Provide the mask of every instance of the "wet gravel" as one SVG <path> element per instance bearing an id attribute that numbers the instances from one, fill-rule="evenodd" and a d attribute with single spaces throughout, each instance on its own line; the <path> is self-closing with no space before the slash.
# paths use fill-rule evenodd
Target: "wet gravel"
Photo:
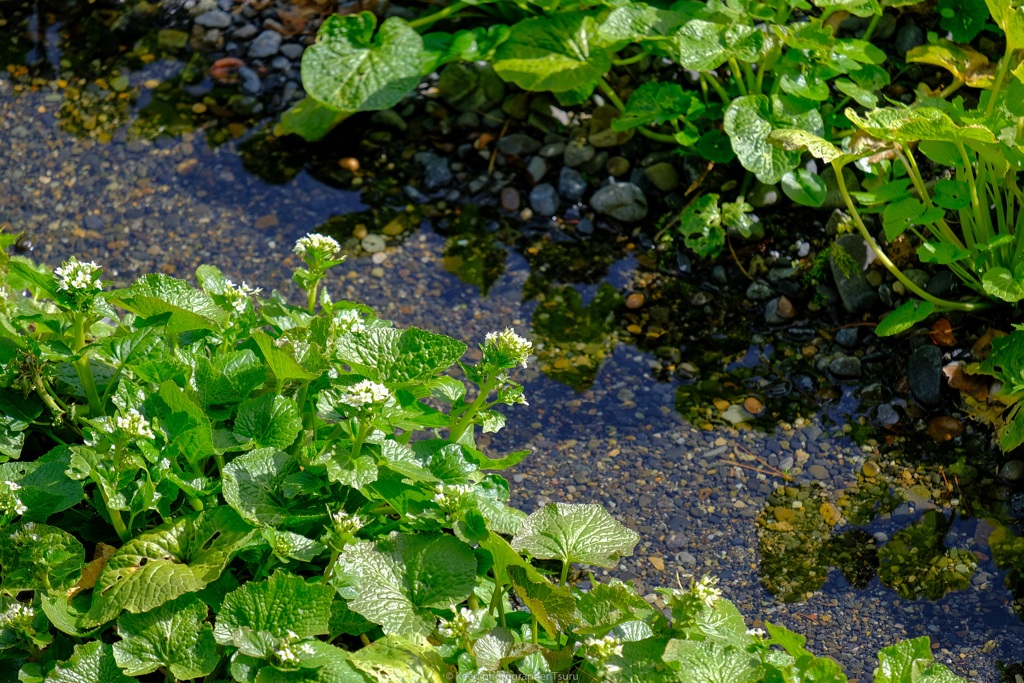
<path id="1" fill-rule="evenodd" d="M 718 573 L 724 591 L 754 624 L 773 620 L 808 635 L 810 649 L 840 660 L 853 680 L 869 681 L 877 648 L 903 637 L 931 635 L 937 658 L 972 680 L 997 681 L 996 660 L 1020 660 L 1024 651 L 1024 627 L 1012 613 L 1009 593 L 990 564 L 969 588 L 933 602 L 902 599 L 875 579 L 863 590 L 854 590 L 834 569 L 822 589 L 797 604 L 778 603 L 758 581 L 758 542 L 755 519 L 781 478 L 766 472 L 756 457 L 829 495 L 855 482 L 865 457 L 875 456 L 817 417 L 798 418 L 765 433 L 721 424 L 705 430 L 685 420 L 675 408 L 675 383 L 650 381 L 653 357 L 620 343 L 604 361 L 591 387 L 579 393 L 531 368 L 518 373 L 532 405 L 509 409 L 509 428 L 483 442 L 499 452 L 528 447 L 535 454 L 511 472 L 515 502 L 526 511 L 548 501 L 596 502 L 642 534 L 636 553 L 611 573 L 635 580 L 645 594 L 694 574 Z M 0 159 L 0 218 L 25 235 L 33 257 L 54 266 L 72 254 L 104 264 L 108 275 L 121 282 L 153 269 L 187 279 L 201 262 L 215 263 L 232 279 L 291 292 L 292 242 L 336 215 L 364 209 L 356 194 L 327 188 L 303 173 L 280 185 L 267 185 L 245 171 L 233 142 L 210 150 L 201 135 L 187 134 L 154 142 L 118 139 L 106 145 L 60 132 L 54 101 L 44 91 L 15 94 L 10 80 L 0 75 L 0 136 L 8 150 Z M 491 286 L 487 299 L 445 269 L 445 238 L 426 229 L 414 230 L 402 240 L 389 239 L 339 268 L 329 284 L 333 295 L 367 302 L 400 325 L 418 325 L 473 342 L 507 324 L 528 331 L 536 303 L 522 296 L 529 270 L 522 256 L 509 251 L 504 274 Z M 610 285 L 626 289 L 634 263 L 628 259 L 610 268 Z M 833 360 L 835 375 L 854 375 L 852 364 L 843 357 Z"/>

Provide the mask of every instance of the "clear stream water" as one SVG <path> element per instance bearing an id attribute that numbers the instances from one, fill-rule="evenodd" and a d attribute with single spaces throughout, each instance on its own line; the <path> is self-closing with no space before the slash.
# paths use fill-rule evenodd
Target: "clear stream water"
<path id="1" fill-rule="evenodd" d="M 9 69 L 0 80 L 0 221 L 25 234 L 20 248 L 52 266 L 72 254 L 101 263 L 120 282 L 152 269 L 188 279 L 200 263 L 214 263 L 233 279 L 290 292 L 291 244 L 309 231 L 324 230 L 344 241 L 352 256 L 329 283 L 334 296 L 362 300 L 401 326 L 417 325 L 477 344 L 488 331 L 512 325 L 537 343 L 538 362 L 519 374 L 531 405 L 508 410 L 509 426 L 483 443 L 498 452 L 530 447 L 535 453 L 510 473 L 515 503 L 528 511 L 547 501 L 600 502 L 644 537 L 636 552 L 611 573 L 635 580 L 644 592 L 711 572 L 752 623 L 775 621 L 807 635 L 812 649 L 840 660 L 852 679 L 869 680 L 877 648 L 903 637 L 929 635 L 937 657 L 971 680 L 1000 681 L 999 667 L 1024 661 L 1024 627 L 986 539 L 993 526 L 962 511 L 985 507 L 964 490 L 931 499 L 943 480 L 935 464 L 900 458 L 901 441 L 865 425 L 864 382 L 832 386 L 800 352 L 819 334 L 812 323 L 795 331 L 766 329 L 758 312 L 739 304 L 741 291 L 700 286 L 700 279 L 664 280 L 629 239 L 604 235 L 582 242 L 540 225 L 523 226 L 493 212 L 439 208 L 410 216 L 384 176 L 364 178 L 364 195 L 349 189 L 336 161 L 342 156 L 371 156 L 358 128 L 339 134 L 339 150 L 297 147 L 269 139 L 251 118 L 214 106 L 197 108 L 184 83 L 185 60 L 105 56 L 119 51 L 59 24 L 43 10 L 6 13 L 0 36 Z M 958 547 L 972 552 L 978 564 L 964 584 L 945 594 L 909 555 L 914 544 L 927 555 Z M 748 395 L 765 402 L 766 416 L 737 428 L 721 413 Z M 384 238 L 386 249 L 371 256 L 352 233 L 365 229 Z M 644 293 L 645 303 L 634 308 L 624 304 L 629 293 Z M 903 446 L 929 441 L 925 435 L 909 435 Z M 834 528 L 827 520 L 835 509 L 845 515 Z M 950 497 L 962 497 L 957 513 L 947 509 Z M 893 371 L 877 358 L 876 371 Z"/>

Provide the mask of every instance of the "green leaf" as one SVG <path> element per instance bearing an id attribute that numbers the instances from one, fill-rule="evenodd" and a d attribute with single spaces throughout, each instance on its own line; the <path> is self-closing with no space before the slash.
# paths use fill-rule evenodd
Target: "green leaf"
<path id="1" fill-rule="evenodd" d="M 247 583 L 225 596 L 212 633 L 217 643 L 236 647 L 245 655 L 264 658 L 272 654 L 267 647 L 275 648 L 277 639 L 288 638 L 294 640 L 327 634 L 334 591 L 330 586 L 306 582 L 302 578 L 283 571 L 278 571 L 265 581 Z"/>
<path id="2" fill-rule="evenodd" d="M 640 615 L 650 613 L 651 607 L 641 596 L 637 595 L 632 585 L 623 583 L 613 578 L 609 584 L 595 584 L 591 590 L 576 596 L 577 609 L 583 625 L 576 628 L 574 632 L 584 635 L 592 635 L 603 634 L 620 624 L 639 619 Z"/>
<path id="3" fill-rule="evenodd" d="M 839 158 L 840 163 L 845 163 L 847 157 L 854 159 L 853 155 L 848 155 L 828 141 L 813 133 L 799 129 L 777 129 L 770 132 L 767 138 L 768 142 L 785 150 L 793 152 L 802 152 L 806 150 L 816 157 L 828 163 Z"/>
<path id="4" fill-rule="evenodd" d="M 372 680 L 381 683 L 446 683 L 454 679 L 443 659 L 425 639 L 409 639 L 390 635 L 384 638 L 376 640 L 369 646 L 360 649 L 352 654 L 349 661 Z M 350 683 L 346 681 L 338 683 Z"/>
<path id="5" fill-rule="evenodd" d="M 882 14 L 882 10 L 877 0 L 812 0 L 812 3 L 823 10 L 823 16 L 827 16 L 838 11 L 845 11 L 860 17 L 866 17 Z"/>
<path id="6" fill-rule="evenodd" d="M 501 458 L 491 458 L 476 449 L 468 447 L 464 447 L 463 452 L 468 458 L 482 470 L 500 471 L 515 466 L 532 452 L 528 450 L 522 450 L 513 452 Z"/>
<path id="7" fill-rule="evenodd" d="M 569 629 L 576 620 L 576 602 L 567 586 L 555 586 L 546 580 L 516 564 L 507 565 L 506 571 L 509 579 L 519 597 L 552 639 L 557 638 L 559 634 Z"/>
<path id="8" fill-rule="evenodd" d="M 827 195 L 827 189 L 823 180 L 818 175 L 803 168 L 799 168 L 786 172 L 781 179 L 781 186 L 785 194 L 796 203 L 806 206 L 817 208 L 823 204 Z"/>
<path id="9" fill-rule="evenodd" d="M 336 342 L 338 359 L 352 366 L 353 371 L 373 380 L 399 386 L 404 383 L 419 382 L 433 377 L 447 369 L 466 352 L 466 345 L 449 337 L 414 328 L 401 331 L 390 328 L 371 328 L 364 331 L 348 335 Z"/>
<path id="10" fill-rule="evenodd" d="M 493 68 L 501 78 L 529 91 L 563 92 L 582 88 L 589 92 L 611 67 L 611 53 L 602 46 L 597 33 L 597 24 L 590 14 L 583 12 L 566 12 L 547 17 L 528 18 L 515 24 L 507 40 L 500 45 L 494 56 Z"/>
<path id="11" fill-rule="evenodd" d="M 961 680 L 952 674 L 944 665 L 934 662 L 929 637 L 924 636 L 906 640 L 879 651 L 879 667 L 875 669 L 874 676 L 875 683 L 950 683 Z"/>
<path id="12" fill-rule="evenodd" d="M 755 95 L 735 98 L 726 110 L 724 118 L 724 128 L 731 138 L 732 147 L 744 168 L 754 173 L 761 182 L 771 185 L 779 182 L 784 174 L 799 165 L 800 153 L 787 150 L 769 143 L 768 136 L 775 128 L 796 128 L 818 135 L 822 134 L 822 118 L 816 109 L 800 110 L 794 103 L 779 97 L 770 98 L 762 95 Z"/>
<path id="13" fill-rule="evenodd" d="M 159 417 L 161 427 L 165 433 L 169 449 L 180 451 L 191 463 L 212 455 L 215 451 L 212 428 L 208 415 L 181 389 L 172 381 L 166 381 L 160 385 L 159 392 L 146 400 L 146 414 Z"/>
<path id="14" fill-rule="evenodd" d="M 971 198 L 968 184 L 963 181 L 958 181 L 946 179 L 938 179 L 934 185 L 932 198 L 935 204 L 946 209 L 953 210 L 958 210 L 966 208 L 971 205 Z"/>
<path id="15" fill-rule="evenodd" d="M 936 207 L 926 207 L 919 199 L 912 197 L 906 197 L 887 205 L 883 211 L 883 226 L 887 239 L 891 242 L 901 235 L 913 225 L 928 225 L 944 217 L 945 213 L 943 209 Z"/>
<path id="16" fill-rule="evenodd" d="M 941 265 L 948 265 L 969 258 L 971 254 L 970 250 L 958 248 L 952 244 L 947 242 L 925 242 L 916 249 L 920 261 L 924 263 L 935 263 Z"/>
<path id="17" fill-rule="evenodd" d="M 0 455 L 13 459 L 20 458 L 25 436 L 25 430 L 43 413 L 44 405 L 35 395 L 24 396 L 5 389 L 0 389 Z"/>
<path id="18" fill-rule="evenodd" d="M 273 338 L 262 332 L 257 331 L 252 333 L 252 338 L 257 344 L 270 370 L 280 382 L 295 380 L 305 381 L 316 379 L 318 375 L 311 373 L 301 366 L 291 354 L 277 346 Z"/>
<path id="19" fill-rule="evenodd" d="M 936 42 L 918 46 L 907 52 L 905 59 L 908 63 L 922 63 L 940 67 L 950 72 L 956 80 L 970 87 L 981 88 L 991 88 L 994 82 L 993 68 L 986 56 L 966 45 L 960 45 L 941 38 Z"/>
<path id="20" fill-rule="evenodd" d="M 611 49 L 618 50 L 633 42 L 655 46 L 670 36 L 691 18 L 690 13 L 659 8 L 640 2 L 631 2 L 630 4 L 615 8 L 603 19 L 598 28 L 598 35 L 601 41 Z"/>
<path id="21" fill-rule="evenodd" d="M 436 620 L 429 608 L 445 608 L 465 600 L 476 583 L 476 559 L 469 547 L 452 536 L 432 534 L 402 535 L 396 533 L 375 543 L 364 541 L 348 546 L 338 559 L 335 574 L 339 594 L 346 599 L 349 608 L 381 626 L 386 634 L 425 636 L 435 628 Z"/>
<path id="22" fill-rule="evenodd" d="M 720 254 L 725 245 L 725 231 L 722 225 L 722 219 L 718 203 L 719 195 L 712 193 L 701 196 L 689 204 L 683 211 L 680 216 L 678 231 L 684 238 L 684 243 L 686 247 L 693 250 L 698 256 L 714 258 Z"/>
<path id="23" fill-rule="evenodd" d="M 72 657 L 67 661 L 56 665 L 46 678 L 46 683 L 137 683 L 135 678 L 130 678 L 123 673 L 116 663 L 112 646 L 97 639 L 84 645 L 76 645 Z"/>
<path id="24" fill-rule="evenodd" d="M 759 29 L 743 24 L 725 24 L 699 19 L 693 19 L 681 27 L 673 36 L 675 48 L 675 60 L 684 68 L 699 71 L 709 71 L 719 68 L 731 58 L 737 58 L 743 61 L 752 62 L 757 60 L 764 43 L 764 36 Z"/>
<path id="25" fill-rule="evenodd" d="M 108 296 L 111 303 L 126 309 L 144 318 L 165 314 L 171 314 L 165 323 L 169 333 L 174 334 L 199 329 L 219 330 L 227 323 L 228 313 L 215 303 L 208 294 L 191 286 L 187 282 L 161 274 L 150 274 L 139 279 L 130 288 L 112 291 Z"/>
<path id="26" fill-rule="evenodd" d="M 668 642 L 662 659 L 671 667 L 675 668 L 680 683 L 754 683 L 761 680 L 761 667 L 756 657 L 732 645 L 725 645 L 716 642 L 672 639 Z"/>
<path id="27" fill-rule="evenodd" d="M 668 123 L 681 118 L 689 118 L 701 114 L 704 109 L 703 104 L 692 93 L 684 91 L 681 86 L 675 83 L 648 82 L 637 88 L 629 98 L 622 116 L 612 120 L 612 130 L 621 131 L 646 125 Z"/>
<path id="28" fill-rule="evenodd" d="M 292 400 L 269 392 L 245 401 L 239 406 L 234 425 L 234 433 L 241 438 L 252 440 L 257 446 L 284 449 L 291 445 L 302 429 L 302 420 L 298 405 Z"/>
<path id="29" fill-rule="evenodd" d="M 274 128 L 274 135 L 280 137 L 290 134 L 296 134 L 308 142 L 313 142 L 321 140 L 335 127 L 349 117 L 352 113 L 339 110 L 324 103 L 308 95 L 282 113 L 278 122 Z"/>
<path id="30" fill-rule="evenodd" d="M 208 607 L 194 594 L 188 594 L 143 614 L 122 614 L 117 621 L 117 631 L 122 640 L 113 644 L 113 654 L 118 665 L 127 675 L 138 676 L 149 674 L 161 667 L 166 668 L 176 679 L 193 679 L 208 675 L 215 669 L 220 660 L 211 624 L 207 623 Z"/>
<path id="31" fill-rule="evenodd" d="M 5 594 L 14 596 L 23 591 L 64 592 L 79 580 L 85 561 L 84 547 L 76 538 L 60 528 L 33 522 L 25 522 L 7 527 L 0 536 L 0 572 L 2 579 L 0 586 Z"/>
<path id="32" fill-rule="evenodd" d="M 939 0 L 937 6 L 940 27 L 945 31 L 949 32 L 953 41 L 960 43 L 971 43 L 983 29 L 989 17 L 989 13 L 985 0 Z"/>
<path id="33" fill-rule="evenodd" d="M 616 520 L 600 505 L 551 503 L 531 514 L 510 543 L 519 553 L 524 551 L 539 559 L 559 559 L 565 562 L 578 562 L 608 568 L 614 567 L 620 556 L 630 556 L 639 540 L 639 535 Z"/>
<path id="34" fill-rule="evenodd" d="M 924 320 L 934 312 L 934 303 L 926 301 L 911 300 L 905 303 L 890 313 L 876 326 L 875 333 L 880 337 L 896 335 L 908 330 L 918 323 Z"/>
<path id="35" fill-rule="evenodd" d="M 316 43 L 306 49 L 302 57 L 301 71 L 303 86 L 308 94 L 323 104 L 343 112 L 389 109 L 399 103 L 420 82 L 423 42 L 418 33 L 401 18 L 392 17 L 384 21 L 375 34 L 377 19 L 370 11 L 346 16 L 332 15 L 320 26 Z"/>
<path id="36" fill-rule="evenodd" d="M 65 446 L 59 446 L 34 462 L 14 462 L 0 464 L 0 480 L 17 483 L 21 487 L 16 494 L 28 510 L 22 515 L 22 521 L 44 522 L 50 516 L 73 506 L 85 498 L 81 482 L 69 479 L 65 473 L 70 465 L 71 450 Z"/>
<path id="37" fill-rule="evenodd" d="M 847 78 L 839 78 L 832 81 L 837 90 L 850 97 L 858 103 L 867 108 L 873 108 L 877 106 L 878 99 L 873 89 L 865 87 Z"/>
<path id="38" fill-rule="evenodd" d="M 1006 38 L 1006 54 L 1024 48 L 1024 10 L 1019 5 L 1008 0 L 985 0 L 992 18 L 1003 31 Z"/>
<path id="39" fill-rule="evenodd" d="M 871 110 L 862 116 L 852 109 L 846 109 L 846 116 L 852 123 L 865 132 L 881 140 L 905 143 L 924 140 L 958 142 L 973 141 L 995 143 L 997 138 L 984 126 L 971 124 L 959 126 L 942 110 L 932 107 L 921 106 L 919 107 L 885 108 Z"/>
<path id="40" fill-rule="evenodd" d="M 289 479 L 301 471 L 297 460 L 287 453 L 273 448 L 260 448 L 239 456 L 226 465 L 223 472 L 223 493 L 225 501 L 247 522 L 259 526 L 278 527 L 306 523 L 325 517 L 327 501 L 304 496 L 287 495 L 285 486 Z"/>
<path id="41" fill-rule="evenodd" d="M 119 548 L 109 560 L 99 575 L 94 591 L 92 607 L 82 620 L 82 627 L 90 627 L 110 621 L 124 609 L 136 614 L 153 609 L 183 594 L 200 590 L 219 577 L 236 551 L 248 541 L 254 531 L 230 507 L 222 506 L 180 517 L 139 535 Z"/>
<path id="42" fill-rule="evenodd" d="M 1008 269 L 1004 267 L 998 267 L 987 270 L 982 277 L 982 286 L 985 292 L 991 297 L 1014 303 L 1024 299 L 1024 284 Z"/>
<path id="43" fill-rule="evenodd" d="M 702 135 L 694 147 L 699 154 L 709 161 L 725 164 L 730 162 L 737 157 L 732 149 L 729 137 L 723 132 L 717 128 L 713 128 Z"/>
<path id="44" fill-rule="evenodd" d="M 185 352 L 179 352 L 180 356 L 186 358 L 192 367 L 192 381 L 188 383 L 188 394 L 204 409 L 216 405 L 235 404 L 247 398 L 250 393 L 264 383 L 267 377 L 266 369 L 258 356 L 251 350 L 246 350 L 220 353 L 208 359 L 204 354 L 189 354 Z"/>
<path id="45" fill-rule="evenodd" d="M 910 184 L 910 179 L 902 179 L 886 183 L 870 191 L 850 192 L 851 196 L 860 203 L 866 205 L 871 206 L 883 204 L 887 204 L 912 196 L 908 189 Z"/>

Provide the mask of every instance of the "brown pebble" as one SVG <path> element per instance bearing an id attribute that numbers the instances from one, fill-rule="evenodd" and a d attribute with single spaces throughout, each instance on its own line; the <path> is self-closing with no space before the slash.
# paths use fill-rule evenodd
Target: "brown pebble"
<path id="1" fill-rule="evenodd" d="M 360 167 L 360 164 L 358 160 L 352 157 L 344 157 L 339 160 L 339 166 L 344 169 L 354 172 L 358 171 Z"/>
<path id="2" fill-rule="evenodd" d="M 267 229 L 279 225 L 279 218 L 274 214 L 267 214 L 257 219 L 254 223 L 254 227 L 257 229 Z"/>
<path id="3" fill-rule="evenodd" d="M 825 502 L 820 506 L 819 511 L 826 523 L 830 526 L 835 526 L 841 520 L 842 516 L 837 506 L 830 502 Z"/>
<path id="4" fill-rule="evenodd" d="M 881 469 L 877 463 L 873 461 L 866 461 L 862 466 L 861 471 L 865 477 L 873 478 L 879 475 L 881 471 Z"/>
<path id="5" fill-rule="evenodd" d="M 500 201 L 503 209 L 507 211 L 516 211 L 520 208 L 521 202 L 519 191 L 512 187 L 506 187 L 501 190 L 500 197 Z"/>
<path id="6" fill-rule="evenodd" d="M 365 225 L 361 224 L 357 224 L 353 231 L 353 236 L 358 239 L 361 240 L 367 236 L 368 231 Z"/>
<path id="7" fill-rule="evenodd" d="M 648 558 L 650 562 L 655 569 L 659 571 L 664 571 L 665 566 L 663 558 L 652 556 Z"/>
<path id="8" fill-rule="evenodd" d="M 745 410 L 756 417 L 764 413 L 764 405 L 762 401 L 756 397 L 750 396 L 745 399 L 743 405 Z"/>
<path id="9" fill-rule="evenodd" d="M 640 293 L 633 293 L 628 295 L 625 301 L 626 307 L 630 309 L 637 309 L 643 306 L 644 300 L 644 295 Z"/>
<path id="10" fill-rule="evenodd" d="M 792 302 L 786 296 L 780 296 L 776 308 L 776 313 L 780 318 L 789 319 L 795 317 L 796 311 Z"/>
<path id="11" fill-rule="evenodd" d="M 936 416 L 929 420 L 927 428 L 928 434 L 938 442 L 947 441 L 960 436 L 964 430 L 964 424 L 958 419 L 951 416 Z"/>

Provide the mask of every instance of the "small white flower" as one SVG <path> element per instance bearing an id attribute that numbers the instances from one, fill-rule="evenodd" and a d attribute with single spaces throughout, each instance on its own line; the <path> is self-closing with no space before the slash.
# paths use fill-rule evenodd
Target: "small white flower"
<path id="1" fill-rule="evenodd" d="M 438 629 L 439 634 L 443 637 L 449 639 L 461 639 L 467 637 L 472 630 L 477 627 L 483 616 L 483 610 L 476 611 L 466 608 L 461 608 L 450 621 L 442 619 Z"/>
<path id="2" fill-rule="evenodd" d="M 603 675 L 607 676 L 620 670 L 622 668 L 606 661 L 614 656 L 621 656 L 623 651 L 622 642 L 611 633 L 601 638 L 588 638 L 583 642 L 586 650 L 584 657 L 591 664 Z"/>
<path id="3" fill-rule="evenodd" d="M 510 327 L 501 332 L 492 332 L 487 334 L 484 342 L 481 346 L 485 360 L 490 360 L 500 366 L 511 367 L 521 364 L 523 368 L 527 368 L 527 360 L 533 349 L 532 342 L 515 333 L 514 329 Z"/>
<path id="4" fill-rule="evenodd" d="M 717 587 L 718 577 L 707 575 L 692 583 L 690 589 L 691 594 L 706 606 L 710 608 L 714 607 L 715 603 L 722 597 L 722 591 Z"/>
<path id="5" fill-rule="evenodd" d="M 341 248 L 340 244 L 332 238 L 327 236 L 315 233 L 310 233 L 296 241 L 293 252 L 303 258 L 307 263 L 312 262 L 332 259 L 338 252 Z"/>
<path id="6" fill-rule="evenodd" d="M 353 309 L 347 309 L 336 312 L 334 317 L 338 335 L 365 331 L 366 327 L 359 312 Z"/>
<path id="7" fill-rule="evenodd" d="M 54 271 L 58 279 L 58 289 L 82 293 L 102 290 L 102 284 L 100 278 L 101 269 L 95 262 L 81 262 L 73 256 Z"/>
<path id="8" fill-rule="evenodd" d="M 0 481 L 0 514 L 8 515 L 23 515 L 27 510 L 27 508 L 22 502 L 17 492 L 21 487 L 18 483 L 8 480 Z"/>
<path id="9" fill-rule="evenodd" d="M 155 438 L 149 422 L 134 408 L 129 410 L 127 414 L 116 417 L 116 424 L 118 428 L 133 438 Z"/>
<path id="10" fill-rule="evenodd" d="M 766 633 L 763 629 L 759 628 L 751 628 L 746 631 L 746 635 L 762 639 L 766 637 Z"/>
<path id="11" fill-rule="evenodd" d="M 4 612 L 0 613 L 0 628 L 8 628 L 19 631 L 26 631 L 30 629 L 35 616 L 35 610 L 29 605 L 19 602 L 13 602 Z"/>
<path id="12" fill-rule="evenodd" d="M 356 532 L 366 524 L 365 520 L 357 514 L 348 513 L 342 510 L 331 515 L 331 519 L 335 530 L 338 534 L 346 535 L 350 535 Z"/>
<path id="13" fill-rule="evenodd" d="M 244 281 L 239 285 L 235 285 L 229 280 L 225 280 L 226 288 L 223 294 L 235 311 L 240 314 L 244 312 L 246 303 L 250 297 L 261 292 L 263 288 L 254 288 L 249 286 Z"/>
<path id="14" fill-rule="evenodd" d="M 9 540 L 16 545 L 23 545 L 39 541 L 40 537 L 36 529 L 36 523 L 32 522 L 28 522 L 23 524 L 19 529 L 9 535 Z"/>
<path id="15" fill-rule="evenodd" d="M 361 408 L 369 405 L 386 404 L 394 400 L 386 386 L 369 380 L 364 380 L 356 384 L 342 389 L 339 399 L 342 403 L 355 408 Z"/>
<path id="16" fill-rule="evenodd" d="M 462 498 L 471 493 L 475 488 L 471 485 L 462 485 L 458 484 L 452 485 L 448 485 L 442 483 L 435 485 L 435 494 L 432 500 L 446 513 L 455 513 L 460 507 Z"/>

